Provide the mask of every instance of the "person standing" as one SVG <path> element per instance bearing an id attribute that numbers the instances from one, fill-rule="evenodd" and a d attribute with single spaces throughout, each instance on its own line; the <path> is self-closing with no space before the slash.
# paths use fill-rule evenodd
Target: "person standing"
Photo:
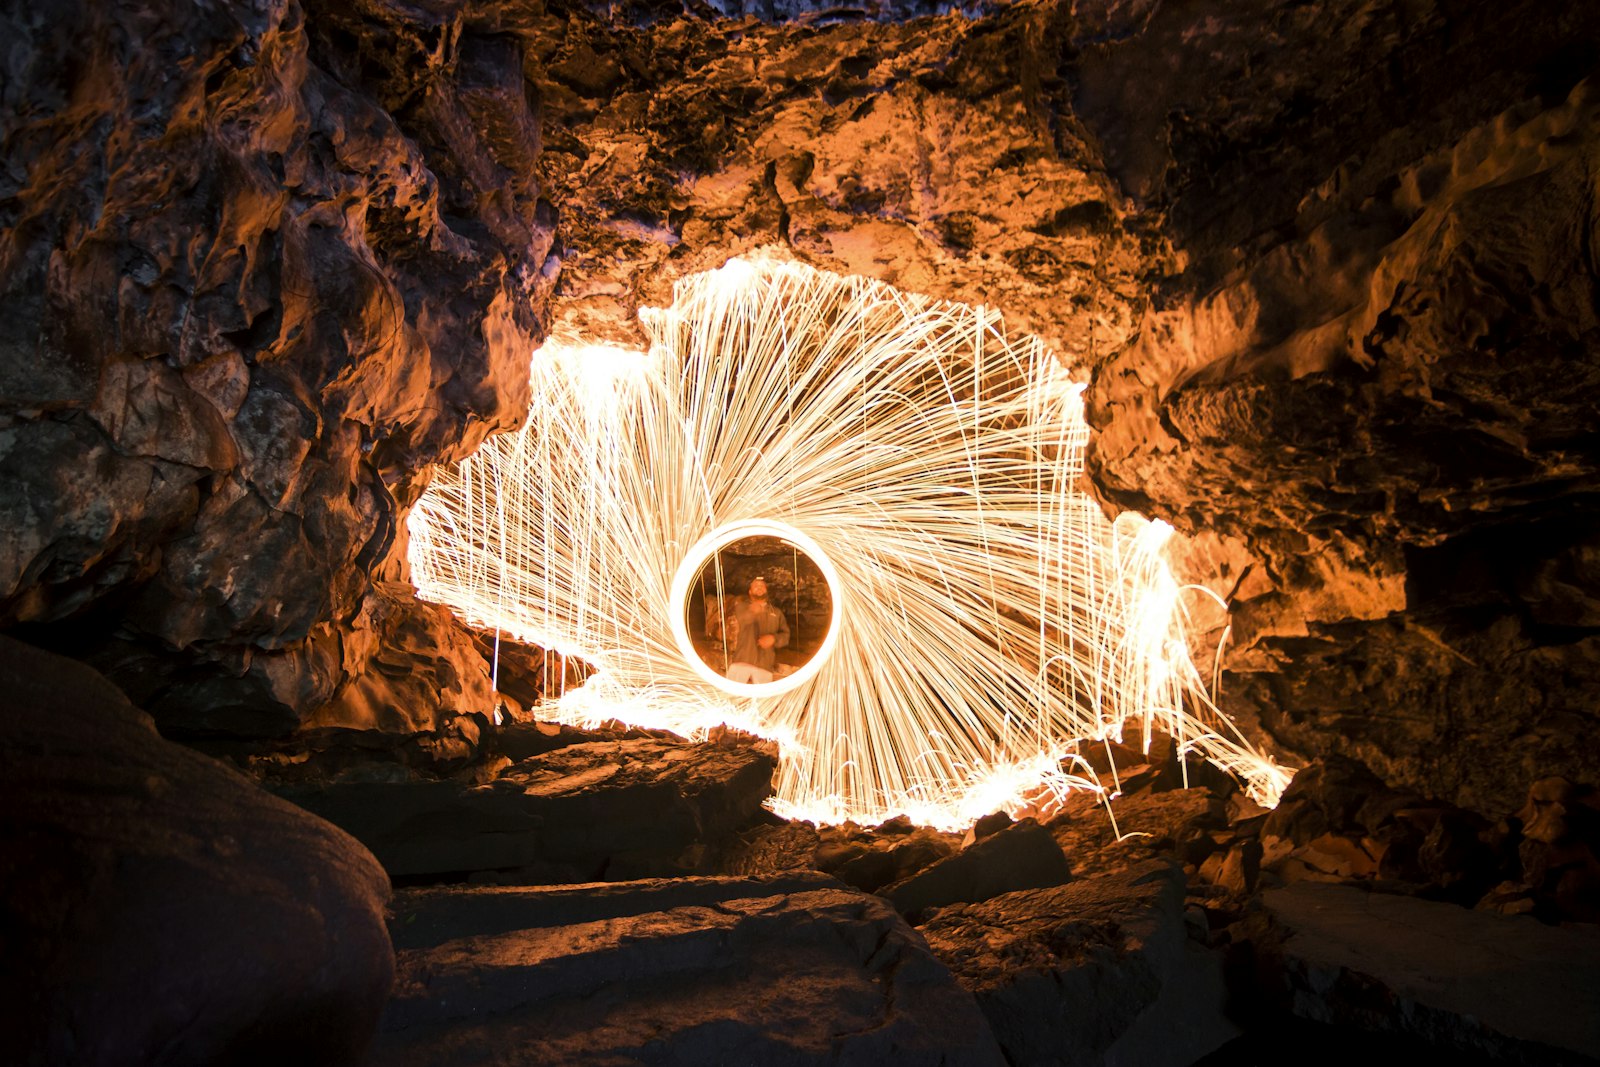
<path id="1" fill-rule="evenodd" d="M 767 599 L 768 589 L 763 576 L 756 576 L 750 583 L 747 596 L 735 612 L 735 639 L 731 656 L 733 663 L 729 670 L 730 677 L 742 663 L 768 673 L 769 677 L 777 671 L 776 650 L 788 646 L 790 639 L 790 630 L 785 614 Z"/>

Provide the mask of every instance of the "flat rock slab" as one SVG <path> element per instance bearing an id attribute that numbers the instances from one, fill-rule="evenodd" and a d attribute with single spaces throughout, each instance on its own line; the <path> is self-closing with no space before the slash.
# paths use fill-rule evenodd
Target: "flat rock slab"
<path id="1" fill-rule="evenodd" d="M 1439 903 L 1331 884 L 1306 882 L 1264 893 L 1262 900 L 1280 941 L 1271 952 L 1276 958 L 1278 990 L 1295 1014 L 1318 1022 L 1413 1035 L 1433 1043 L 1511 1063 L 1543 1064 L 1590 1063 L 1600 1059 L 1600 929 L 1590 926 L 1548 927 L 1528 917 L 1507 917 Z"/>
<path id="2" fill-rule="evenodd" d="M 1220 958 L 1190 941 L 1183 916 L 1184 880 L 1179 869 L 1159 861 L 1147 861 L 1130 868 L 1049 888 L 1007 893 L 981 903 L 943 908 L 921 928 L 935 954 L 952 968 L 961 984 L 973 993 L 1013 1067 L 1126 1065 L 1130 1067 L 1178 1067 L 1192 1063 L 1240 1033 L 1222 1014 L 1226 993 Z"/>
<path id="3" fill-rule="evenodd" d="M 369 1063 L 389 1067 L 471 1064 L 610 1065 L 616 1064 L 903 1065 L 1003 1065 L 1005 1061 L 974 1001 L 885 902 L 815 873 L 764 879 L 703 878 L 549 888 L 441 887 L 403 891 L 396 900 L 392 925 L 400 974 Z"/>
<path id="4" fill-rule="evenodd" d="M 280 786 L 278 794 L 339 826 L 370 848 L 393 878 L 452 875 L 484 871 L 524 871 L 531 882 L 585 882 L 697 872 L 730 832 L 757 819 L 770 792 L 775 760 L 768 748 L 744 743 L 693 743 L 650 737 L 569 745 L 516 762 L 483 786 L 457 780 L 339 781 Z"/>

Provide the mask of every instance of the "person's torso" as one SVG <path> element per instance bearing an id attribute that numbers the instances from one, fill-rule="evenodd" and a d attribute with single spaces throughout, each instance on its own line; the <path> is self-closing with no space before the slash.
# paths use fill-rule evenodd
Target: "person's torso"
<path id="1" fill-rule="evenodd" d="M 769 604 L 751 604 L 748 611 L 750 622 L 755 626 L 758 636 L 765 636 L 773 633 L 781 628 L 781 619 L 778 611 Z"/>

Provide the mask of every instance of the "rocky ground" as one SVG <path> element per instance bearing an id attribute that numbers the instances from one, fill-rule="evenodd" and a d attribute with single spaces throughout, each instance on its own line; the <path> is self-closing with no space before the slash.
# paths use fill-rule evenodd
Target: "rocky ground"
<path id="1" fill-rule="evenodd" d="M 1275 811 L 1259 808 L 1216 770 L 1182 767 L 1164 737 L 1148 753 L 1112 744 L 1095 753 L 1103 778 L 1123 791 L 1109 807 L 1091 793 L 1017 820 L 999 812 L 959 835 L 893 821 L 871 828 L 780 821 L 762 808 L 774 765 L 771 749 L 736 734 L 693 745 L 664 733 L 475 721 L 448 744 L 424 738 L 386 764 L 350 759 L 361 737 L 327 734 L 319 751 L 238 756 L 276 792 L 331 820 L 372 848 L 401 888 L 391 913 L 400 976 L 373 1062 L 618 1062 L 687 1063 L 712 1049 L 785 1063 L 873 1063 L 891 1049 L 906 1062 L 1048 1064 L 1244 1063 L 1274 1035 L 1309 1036 L 1331 1056 L 1396 1043 L 1476 1061 L 1579 1064 L 1600 1058 L 1600 1030 L 1586 1006 L 1600 990 L 1600 791 L 1553 777 L 1533 783 L 1519 811 L 1485 814 L 1385 786 L 1359 763 L 1334 757 L 1302 770 Z"/>
<path id="2" fill-rule="evenodd" d="M 120 692 L 82 665 L 0 638 L 0 834 L 6 874 L 0 899 L 32 977 L 8 976 L 4 1018 L 27 1062 L 118 1063 L 161 1055 L 171 1063 L 255 1063 L 264 1049 L 347 1063 L 378 1026 L 370 1063 L 407 1063 L 1158 1064 L 1266 1062 L 1285 1039 L 1311 1044 L 1326 1063 L 1406 1048 L 1467 1062 L 1600 1063 L 1600 791 L 1553 777 L 1534 782 L 1520 811 L 1487 815 L 1389 788 L 1352 761 L 1328 760 L 1302 770 L 1275 811 L 1260 810 L 1218 773 L 1184 769 L 1160 738 L 1148 753 L 1106 745 L 1101 775 L 1123 789 L 1109 808 L 1091 793 L 1017 819 L 998 813 L 957 834 L 892 821 L 872 828 L 787 822 L 764 811 L 775 763 L 770 746 L 733 734 L 694 743 L 650 730 L 582 730 L 469 716 L 395 747 L 385 734 L 340 730 L 213 759 L 163 740 Z"/>

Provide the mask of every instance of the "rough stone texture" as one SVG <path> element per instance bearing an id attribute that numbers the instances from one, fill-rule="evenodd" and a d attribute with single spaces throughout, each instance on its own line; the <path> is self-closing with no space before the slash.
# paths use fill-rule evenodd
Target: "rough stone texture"
<path id="1" fill-rule="evenodd" d="M 531 718 L 531 710 L 546 699 L 556 699 L 569 690 L 579 687 L 591 674 L 591 667 L 580 659 L 526 644 L 494 632 L 474 631 L 474 643 L 485 662 L 489 664 L 498 699 L 512 717 L 525 721 Z"/>
<path id="2" fill-rule="evenodd" d="M 1046 825 L 1079 877 L 1118 871 L 1147 860 L 1154 854 L 1165 854 L 1191 865 L 1201 863 L 1213 846 L 1213 834 L 1227 826 L 1222 802 L 1207 790 L 1196 788 L 1157 793 L 1141 792 L 1128 794 L 1113 802 L 1109 813 L 1103 801 L 1091 793 L 1072 794 Z"/>
<path id="3" fill-rule="evenodd" d="M 701 872 L 716 862 L 731 833 L 757 820 L 770 793 L 775 760 L 769 747 L 733 741 L 697 743 L 638 736 L 628 740 L 574 743 L 502 766 L 483 784 L 457 778 L 429 780 L 398 764 L 365 774 L 358 768 L 334 781 L 292 783 L 276 787 L 279 794 L 346 830 L 373 851 L 392 877 L 438 876 L 500 870 L 510 879 L 548 883 L 622 879 Z"/>
<path id="4" fill-rule="evenodd" d="M 1271 813 L 1246 813 L 1222 826 L 1208 819 L 1172 839 L 1178 857 L 1194 867 L 1199 880 L 1242 899 L 1260 885 L 1275 887 L 1307 881 L 1357 884 L 1507 915 L 1531 915 L 1547 923 L 1595 922 L 1600 908 L 1600 791 L 1555 777 L 1535 783 L 1522 809 L 1495 817 L 1384 786 L 1370 771 L 1348 760 L 1333 758 L 1304 767 L 1285 791 L 1282 801 Z"/>
<path id="5" fill-rule="evenodd" d="M 393 973 L 394 959 L 383 921 L 390 885 L 373 857 L 346 834 L 263 791 L 213 760 L 159 739 L 151 721 L 101 676 L 79 664 L 0 637 L 0 952 L 0 1025 L 7 1063 L 117 1065 L 136 1063 L 210 1065 L 276 1062 L 339 1065 L 359 1060 L 373 1032 Z"/>
<path id="6" fill-rule="evenodd" d="M 1008 893 L 982 903 L 944 908 L 920 928 L 933 951 L 975 995 L 1010 1063 L 1018 1067 L 1053 1065 L 1188 1065 L 1239 1033 L 1223 1014 L 1225 995 L 1221 959 L 1190 940 L 1183 915 L 1184 883 L 1181 872 L 1167 862 L 1152 860 L 1055 888 Z"/>
<path id="7" fill-rule="evenodd" d="M 337 728 L 305 730 L 292 737 L 274 741 L 192 741 L 190 746 L 228 760 L 269 789 L 296 783 L 322 783 L 355 779 L 382 781 L 406 777 L 409 771 L 428 778 L 481 774 L 491 765 L 503 766 L 511 761 L 487 754 L 482 743 L 489 718 L 482 715 L 464 715 L 443 722 L 438 729 L 401 734 L 392 731 Z"/>
<path id="8" fill-rule="evenodd" d="M 883 889 L 883 894 L 904 914 L 913 918 L 931 908 L 956 903 L 976 903 L 1015 890 L 1042 888 L 1063 884 L 1072 877 L 1071 867 L 1050 832 L 1031 819 L 1025 819 L 984 838 L 905 879 Z"/>
<path id="9" fill-rule="evenodd" d="M 1593 779 L 1600 632 L 1596 189 L 1595 5 L 1379 0 L 981 3 L 947 15 L 918 0 L 829 9 L 805 0 L 668 8 L 653 3 L 267 4 L 236 13 L 168 1 L 136 11 L 68 2 L 8 15 L 0 116 L 0 269 L 8 314 L 0 335 L 0 555 L 0 624 L 101 664 L 172 732 L 271 735 L 311 722 L 415 730 L 489 703 L 484 667 L 446 616 L 411 599 L 403 584 L 401 517 L 433 460 L 455 457 L 522 415 L 522 360 L 556 280 L 551 199 L 562 205 L 562 273 L 552 313 L 563 335 L 635 340 L 634 309 L 667 299 L 672 280 L 757 245 L 934 295 L 995 305 L 1090 375 L 1091 477 L 1106 500 L 1174 521 L 1187 574 L 1235 603 L 1224 708 L 1298 757 L 1348 754 L 1393 783 L 1480 810 L 1510 810 L 1535 778 Z"/>
<path id="10" fill-rule="evenodd" d="M 1495 1062 L 1530 1064 L 1593 1063 L 1600 1059 L 1600 962 L 1600 931 L 1592 927 L 1549 928 L 1527 918 L 1508 918 L 1415 899 L 1317 883 L 1306 883 L 1264 893 L 1262 900 L 1278 943 L 1262 948 L 1267 989 L 1298 1015 L 1339 1026 L 1409 1035 L 1430 1041 L 1444 1054 L 1453 1051 L 1492 1057 Z"/>
<path id="11" fill-rule="evenodd" d="M 562 334 L 636 341 L 635 308 L 667 300 L 672 280 L 762 244 L 830 269 L 859 272 L 939 296 L 992 304 L 1091 373 L 1092 477 L 1109 503 L 1173 520 L 1190 536 L 1177 548 L 1185 574 L 1235 603 L 1226 709 L 1300 760 L 1337 752 L 1367 761 L 1386 779 L 1475 808 L 1507 808 L 1542 774 L 1592 779 L 1596 649 L 1594 419 L 1600 395 L 1593 297 L 1595 106 L 1588 82 L 1600 13 L 1577 5 L 1555 14 L 1528 0 L 1493 7 L 1369 0 L 1290 5 L 1254 0 L 1243 4 L 1027 3 L 905 22 L 917 6 L 875 5 L 850 13 L 751 5 L 755 18 L 728 22 L 622 4 L 605 17 L 560 6 L 506 22 L 526 38 L 550 126 L 540 174 L 563 205 L 568 255 L 554 310 Z M 1208 661 L 1224 620 L 1197 599 L 1201 652 Z"/>
<path id="12" fill-rule="evenodd" d="M 0 14 L 6 45 L 0 87 L 0 292 L 0 527 L 0 624 L 97 663 L 172 731 L 281 734 L 308 720 L 394 727 L 427 725 L 436 711 L 487 709 L 487 672 L 447 618 L 387 581 L 403 578 L 403 510 L 420 491 L 430 464 L 467 455 L 488 432 L 517 425 L 527 405 L 525 362 L 557 261 L 548 257 L 554 218 L 531 172 L 539 150 L 539 117 L 523 79 L 520 47 L 461 12 L 374 2 L 355 9 L 273 0 L 242 7 L 167 1 L 134 7 L 65 1 Z"/>
<path id="13" fill-rule="evenodd" d="M 1594 413 L 1600 400 L 1600 331 L 1594 308 L 1597 120 L 1592 72 L 1600 10 L 1581 5 L 1334 2 L 1309 5 L 1106 5 L 1079 27 L 1101 31 L 1079 65 L 1073 107 L 1123 189 L 1154 213 L 1186 265 L 1154 291 L 1132 343 L 1097 369 L 1090 391 L 1093 477 L 1109 499 L 1204 533 L 1190 559 L 1192 574 L 1236 601 L 1234 667 L 1264 674 L 1228 680 L 1229 711 L 1263 725 L 1292 751 L 1355 755 L 1392 781 L 1470 806 L 1509 809 L 1532 778 L 1551 773 L 1594 778 L 1594 639 L 1592 556 L 1597 475 Z"/>
<path id="14" fill-rule="evenodd" d="M 479 753 L 489 694 L 482 651 L 404 585 L 403 516 L 435 460 L 454 458 L 522 416 L 525 356 L 556 283 L 553 198 L 565 213 L 554 321 L 565 336 L 637 340 L 632 311 L 667 298 L 673 279 L 758 245 L 930 294 L 994 305 L 1090 374 L 1091 477 L 1106 500 L 1176 522 L 1184 574 L 1235 603 L 1224 707 L 1300 757 L 1354 756 L 1384 779 L 1308 778 L 1275 817 L 1190 790 L 1124 798 L 1115 832 L 1099 810 L 1071 808 L 1048 825 L 1083 880 L 939 915 L 981 984 L 1001 974 L 1002 948 L 1028 963 L 984 994 L 1022 1019 L 1005 1037 L 1019 1060 L 1063 1054 L 1029 1044 L 1035 1023 L 1090 1058 L 1155 1060 L 1143 1035 L 1161 1018 L 1214 1019 L 1214 1005 L 1155 1012 L 1150 974 L 1182 969 L 1169 901 L 1117 872 L 1154 851 L 1237 898 L 1262 882 L 1360 878 L 1547 918 L 1592 917 L 1599 878 L 1592 804 L 1600 674 L 1600 403 L 1596 52 L 1600 6 L 1403 0 L 979 3 L 953 15 L 919 0 L 830 8 L 804 0 L 719 0 L 687 10 L 643 2 L 300 3 L 96 5 L 64 1 L 0 15 L 0 530 L 0 625 L 101 664 L 173 733 L 222 740 L 344 725 L 386 730 L 395 750 L 385 763 L 356 759 L 325 793 L 455 872 L 483 862 L 521 867 L 521 877 L 585 877 L 708 862 L 706 823 L 668 768 L 637 781 L 594 756 L 658 750 L 644 737 L 592 750 L 520 736 L 516 752 Z M 767 824 L 736 858 L 753 870 L 821 865 L 880 890 L 955 852 L 953 839 L 904 826 L 862 832 Z M 1095 1024 L 1061 1012 L 1046 973 L 1125 990 Z M 556 682 L 542 655 L 515 651 L 516 703 L 530 703 Z M 1068 898 L 1132 931 L 1063 928 L 1045 913 Z M 1119 763 L 1126 789 L 1172 782 L 1171 760 Z M 93 880 L 53 881 L 29 867 L 30 908 Z M 530 797 L 563 815 L 535 826 Z M 476 761 L 462 782 L 424 779 Z M 754 783 L 722 812 L 753 808 Z M 157 1026 L 176 995 L 138 1019 Z M 87 785 L 61 807 L 86 812 Z"/>
<path id="15" fill-rule="evenodd" d="M 919 1065 L 1001 1065 L 1006 1063 L 971 998 L 886 903 L 815 874 L 763 880 L 701 879 L 547 889 L 437 889 L 402 891 L 395 905 L 394 935 L 399 954 L 399 979 L 369 1063 L 442 1067 L 470 1063 L 610 1064 Z"/>
<path id="16" fill-rule="evenodd" d="M 813 855 L 806 865 L 830 873 L 851 886 L 876 893 L 954 854 L 959 847 L 955 835 L 913 826 L 907 819 L 899 818 L 868 830 L 860 830 L 850 826 L 821 828 Z"/>
<path id="17" fill-rule="evenodd" d="M 1559 777 L 1536 781 L 1525 805 L 1516 816 L 1522 836 L 1516 847 L 1522 875 L 1512 888 L 1522 889 L 1535 910 L 1543 907 L 1547 915 L 1586 922 L 1600 922 L 1600 791 L 1591 786 L 1577 786 Z M 1507 911 L 1497 899 L 1491 910 Z"/>
<path id="18" fill-rule="evenodd" d="M 1077 364 L 1122 345 L 1134 326 L 1146 236 L 1121 227 L 1121 196 L 1097 164 L 1095 149 L 1069 113 L 1066 62 L 1075 50 L 1069 4 L 995 4 L 992 17 L 976 20 L 955 13 L 897 23 L 923 4 L 812 11 L 789 23 L 707 20 L 675 9 L 612 7 L 612 18 L 593 15 L 582 5 L 550 5 L 543 17 L 518 17 L 548 122 L 540 175 L 561 207 L 566 254 L 554 312 L 557 334 L 640 343 L 635 309 L 668 302 L 674 279 L 719 265 L 734 254 L 769 245 L 821 268 L 872 276 L 911 291 L 1002 307 L 1017 328 L 1033 331 Z M 765 19 L 782 18 L 791 5 L 753 5 Z"/>

